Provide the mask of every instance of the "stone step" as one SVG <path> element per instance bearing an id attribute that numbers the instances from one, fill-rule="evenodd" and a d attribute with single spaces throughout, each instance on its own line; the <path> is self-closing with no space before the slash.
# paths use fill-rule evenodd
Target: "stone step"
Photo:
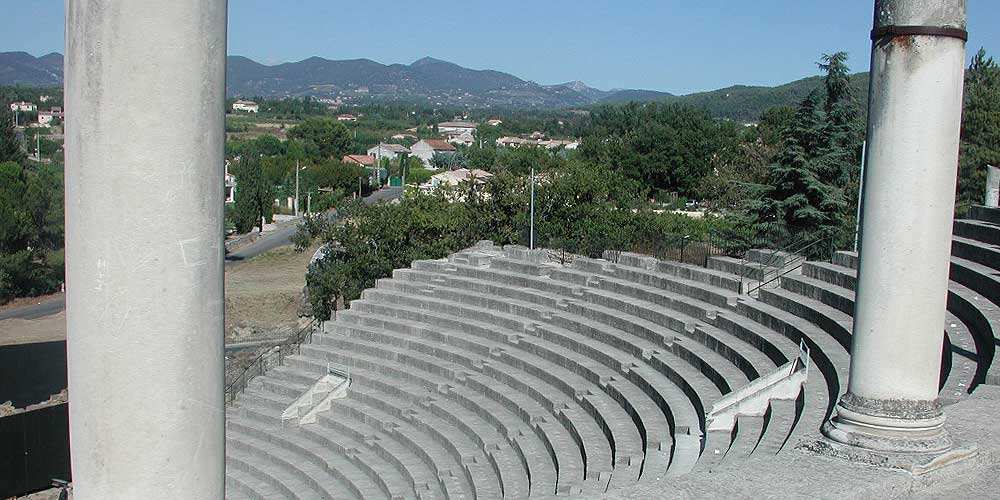
<path id="1" fill-rule="evenodd" d="M 384 330 L 397 335 L 414 336 L 431 339 L 449 345 L 453 343 L 467 349 L 477 349 L 486 358 L 494 348 L 504 347 L 502 345 L 479 339 L 465 339 L 459 334 L 443 329 L 433 329 L 421 324 L 383 315 L 369 314 L 353 310 L 348 314 L 343 314 L 337 323 L 351 322 L 350 330 L 360 331 L 363 338 L 375 338 L 372 334 L 372 329 Z M 491 379 L 486 385 L 478 383 L 479 377 L 466 375 L 466 383 L 481 394 L 487 395 L 499 405 L 523 419 L 525 424 L 534 429 L 539 429 L 538 422 L 546 420 L 545 415 L 551 415 L 538 402 L 521 394 L 509 390 L 494 391 L 492 386 L 500 383 Z M 542 437 L 546 447 L 552 454 L 552 461 L 560 467 L 562 479 L 571 476 L 575 470 L 579 472 L 581 481 L 583 466 L 578 448 L 572 443 L 573 452 L 569 450 L 568 444 L 573 442 L 559 424 L 552 424 L 557 421 L 550 416 L 544 427 L 549 429 Z M 499 412 L 494 408 L 481 408 L 473 401 L 467 398 L 464 405 L 478 411 L 485 418 L 504 416 L 507 412 Z M 509 436 L 518 427 L 507 420 L 502 421 L 494 418 L 495 425 Z M 461 395 L 460 388 L 453 388 L 449 395 Z M 325 337 L 318 337 L 322 343 L 326 343 Z M 339 330 L 346 325 L 338 325 Z"/>
<path id="2" fill-rule="evenodd" d="M 739 466 L 741 462 L 749 458 L 760 441 L 762 434 L 766 428 L 765 418 L 761 416 L 742 415 L 737 417 L 734 431 L 735 437 L 732 444 L 723 459 L 722 465 L 728 467 L 735 467 Z"/>
<path id="3" fill-rule="evenodd" d="M 1000 245 L 1000 226 L 992 223 L 974 220 L 956 220 L 954 223 L 954 235 L 960 237 L 966 238 L 990 245 Z"/>
<path id="4" fill-rule="evenodd" d="M 482 453 L 494 450 L 501 443 L 508 447 L 506 440 L 499 436 L 491 425 L 481 421 L 474 413 L 437 396 L 443 392 L 450 393 L 459 382 L 421 371 L 415 371 L 416 367 L 386 359 L 393 356 L 390 349 L 381 349 L 371 346 L 362 354 L 356 350 L 344 355 L 341 349 L 325 349 L 317 347 L 309 350 L 308 355 L 322 355 L 325 359 L 354 363 L 352 371 L 359 366 L 364 366 L 366 370 L 374 370 L 384 377 L 422 382 L 423 387 L 438 387 L 433 392 L 413 387 L 406 391 L 410 394 L 424 394 L 424 398 L 414 410 L 410 412 L 407 418 L 420 420 L 431 435 L 452 452 L 456 460 L 466 465 L 472 461 L 486 465 L 489 457 L 483 458 Z M 507 479 L 508 488 L 515 492 L 517 480 L 527 484 L 526 478 L 522 481 L 511 475 Z M 477 485 L 476 492 L 484 491 L 488 484 Z M 401 380 L 393 380 L 392 384 L 403 386 Z M 514 473 L 508 467 L 502 473 Z M 419 417 L 418 412 L 426 413 L 426 417 Z M 448 428 L 447 433 L 438 427 Z M 501 478 L 494 478 L 498 485 Z M 341 344 L 342 349 L 348 346 Z M 469 436 L 474 433 L 479 436 Z"/>
<path id="5" fill-rule="evenodd" d="M 969 214 L 969 218 L 976 220 L 1000 225 L 1000 209 L 993 207 L 989 207 L 978 205 L 970 208 Z"/>
<path id="6" fill-rule="evenodd" d="M 531 394 L 557 418 L 564 420 L 579 441 L 588 459 L 588 478 L 599 479 L 605 472 L 610 476 L 613 453 L 609 443 L 618 438 L 620 445 L 619 461 L 613 465 L 618 469 L 633 467 L 637 476 L 642 454 L 638 433 L 635 429 L 626 415 L 604 393 L 586 392 L 566 393 L 584 383 L 567 383 L 563 388 L 554 388 L 538 377 L 548 374 L 554 374 L 553 379 L 559 381 L 572 381 L 575 375 L 548 363 L 549 369 L 528 372 L 533 366 L 521 355 L 502 358 L 505 365 L 490 363 L 483 366 L 483 373 L 504 382 L 523 393 Z M 365 354 L 387 359 L 394 358 L 405 365 L 420 369 L 426 369 L 435 365 L 448 366 L 449 362 L 414 353 L 409 354 L 387 347 L 374 346 L 368 346 Z M 342 341 L 340 348 L 345 350 L 351 348 L 347 341 Z M 462 382 L 457 377 L 451 377 L 455 386 Z M 546 364 L 545 360 L 534 360 L 535 365 Z M 636 457 L 634 465 L 627 457 Z M 357 352 L 358 348 L 352 348 L 352 352 Z M 449 383 L 441 380 L 438 384 Z"/>
<path id="7" fill-rule="evenodd" d="M 227 463 L 230 457 L 245 464 L 253 464 L 254 472 L 259 474 L 269 470 L 269 476 L 266 480 L 276 481 L 275 487 L 286 490 L 282 493 L 294 492 L 291 497 L 303 500 L 314 498 L 325 499 L 331 498 L 344 499 L 389 499 L 373 486 L 371 491 L 357 488 L 351 483 L 341 483 L 321 467 L 282 447 L 272 445 L 265 441 L 243 434 L 227 430 Z"/>
<path id="8" fill-rule="evenodd" d="M 644 320 L 631 319 L 622 324 L 619 313 L 612 309 L 604 308 L 590 302 L 584 305 L 570 298 L 563 298 L 566 311 L 589 315 L 601 324 L 588 326 L 587 322 L 576 317 L 561 314 L 553 317 L 554 321 L 562 326 L 574 331 L 588 330 L 597 333 L 608 333 L 607 323 L 627 334 L 631 334 L 659 345 L 667 343 L 663 333 L 656 332 L 657 327 Z M 731 364 L 726 362 L 721 356 L 695 343 L 670 342 L 668 348 L 694 365 L 713 381 L 724 393 L 732 389 L 731 381 L 738 387 L 746 381 L 740 381 L 741 375 L 736 374 Z M 506 273 L 493 271 L 489 269 L 473 269 L 466 266 L 454 266 L 457 273 L 474 275 L 479 278 L 495 281 L 516 281 L 518 286 L 531 287 L 566 290 L 573 288 L 552 280 L 541 281 L 522 276 L 512 276 Z M 587 295 L 581 286 L 577 292 L 577 296 Z M 610 337 L 622 338 L 624 336 L 611 334 Z"/>
<path id="9" fill-rule="evenodd" d="M 425 476 L 428 489 L 433 492 L 441 491 L 444 498 L 472 498 L 472 487 L 464 478 L 461 464 L 455 460 L 449 452 L 435 440 L 409 423 L 381 409 L 384 405 L 381 400 L 368 394 L 363 387 L 360 391 L 351 393 L 351 397 L 337 401 L 329 413 L 319 414 L 318 421 L 320 426 L 347 432 L 345 428 L 354 425 L 377 431 L 366 438 L 370 441 L 386 436 L 399 443 L 408 451 L 394 456 L 399 457 L 407 457 L 411 454 L 417 457 L 430 470 L 429 475 Z M 374 446 L 381 446 L 389 441 L 379 439 Z M 369 404 L 370 401 L 379 401 L 378 407 Z M 418 488 L 418 494 L 422 493 L 423 488 Z M 380 398 L 384 399 L 389 397 L 381 394 Z"/>
<path id="10" fill-rule="evenodd" d="M 1000 271 L 1000 247 L 996 244 L 984 243 L 976 240 L 957 236 L 952 237 L 952 256 L 968 260 L 985 266 L 996 272 Z"/>
<path id="11" fill-rule="evenodd" d="M 227 467 L 226 472 L 226 500 L 240 500 L 244 499 L 255 500 L 277 500 L 285 497 L 276 489 L 265 482 L 242 470 L 235 467 Z"/>
<path id="12" fill-rule="evenodd" d="M 285 449 L 313 464 L 343 484 L 347 484 L 349 488 L 362 498 L 376 497 L 381 493 L 385 498 L 396 499 L 413 499 L 417 496 L 398 471 L 365 451 L 359 444 L 342 437 L 338 439 L 330 435 L 321 436 L 293 428 L 279 430 L 260 425 L 249 419 L 244 420 L 234 419 L 229 422 L 229 430 L 243 437 L 248 436 L 277 448 Z"/>
<path id="13" fill-rule="evenodd" d="M 795 400 L 772 400 L 769 410 L 765 418 L 765 430 L 753 452 L 754 454 L 769 455 L 775 455 L 783 448 L 795 423 L 797 413 Z"/>

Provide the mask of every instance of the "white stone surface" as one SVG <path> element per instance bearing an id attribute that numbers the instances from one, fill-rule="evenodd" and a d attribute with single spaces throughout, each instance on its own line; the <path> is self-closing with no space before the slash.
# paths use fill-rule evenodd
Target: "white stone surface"
<path id="1" fill-rule="evenodd" d="M 930 407 L 937 400 L 949 265 L 965 61 L 965 42 L 957 38 L 921 35 L 884 38 L 873 45 L 866 173 L 864 183 L 858 298 L 855 314 L 849 393 L 872 404 L 862 412 L 847 412 L 843 406 L 838 407 L 838 419 L 848 419 L 876 434 L 905 430 L 926 434 L 943 423 L 943 418 L 913 418 L 896 409 L 911 403 Z M 876 4 L 876 25 L 965 27 L 965 1 L 879 0 Z M 888 411 L 892 416 L 873 416 Z"/>
<path id="2" fill-rule="evenodd" d="M 223 299 L 223 199 L 224 110 L 227 4 L 225 0 L 175 0 L 167 2 L 123 0 L 69 0 L 66 4 L 66 207 L 67 318 L 72 462 L 76 500 L 174 499 L 217 500 L 224 497 Z"/>

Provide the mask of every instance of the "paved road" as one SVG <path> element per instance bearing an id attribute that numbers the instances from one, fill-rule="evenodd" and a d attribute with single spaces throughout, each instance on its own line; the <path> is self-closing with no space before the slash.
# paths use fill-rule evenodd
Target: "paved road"
<path id="1" fill-rule="evenodd" d="M 53 314 L 57 313 L 63 310 L 65 306 L 65 296 L 60 297 L 43 302 L 0 313 L 0 320 L 13 319 L 13 318 L 24 319 L 36 319 Z"/>
<path id="2" fill-rule="evenodd" d="M 297 230 L 297 224 L 290 224 L 266 234 L 248 245 L 226 255 L 226 264 L 252 258 L 279 247 L 291 244 L 291 239 Z M 364 203 L 369 204 L 396 199 L 402 196 L 402 188 L 384 188 L 375 192 L 363 199 Z M 326 214 L 332 218 L 337 215 L 334 209 Z"/>
<path id="3" fill-rule="evenodd" d="M 290 224 L 265 235 L 254 242 L 226 255 L 226 264 L 252 258 L 279 247 L 291 244 L 291 239 L 297 229 L 297 224 Z M 35 319 L 61 312 L 65 307 L 65 297 L 61 297 L 37 304 L 0 313 L 0 320 L 16 318 L 23 319 Z M 396 199 L 402 196 L 402 188 L 387 188 L 374 192 L 363 200 L 364 203 L 369 204 Z M 328 213 L 331 217 L 335 217 L 335 210 Z"/>

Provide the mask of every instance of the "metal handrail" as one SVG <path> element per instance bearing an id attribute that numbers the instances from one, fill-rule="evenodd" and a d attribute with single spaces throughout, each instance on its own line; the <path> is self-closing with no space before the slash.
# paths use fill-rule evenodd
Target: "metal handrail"
<path id="1" fill-rule="evenodd" d="M 751 295 L 768 285 L 791 273 L 801 268 L 808 259 L 808 255 L 807 251 L 824 243 L 832 243 L 834 237 L 830 236 L 813 242 L 791 254 L 796 255 L 793 261 L 798 263 L 787 269 L 788 264 L 786 264 L 779 269 L 777 269 L 774 277 L 766 281 L 763 279 L 754 287 L 747 290 L 747 294 Z M 761 277 L 766 278 L 766 275 Z"/>
<path id="2" fill-rule="evenodd" d="M 227 405 L 231 404 L 239 395 L 243 393 L 253 379 L 265 373 L 274 366 L 283 365 L 285 357 L 300 353 L 300 346 L 304 343 L 310 342 L 318 322 L 314 317 L 306 326 L 280 344 L 267 349 L 259 355 L 231 382 L 225 388 L 225 400 Z"/>

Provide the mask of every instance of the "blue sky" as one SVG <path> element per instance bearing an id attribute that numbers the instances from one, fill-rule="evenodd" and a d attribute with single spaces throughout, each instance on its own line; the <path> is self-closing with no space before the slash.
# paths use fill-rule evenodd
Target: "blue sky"
<path id="1" fill-rule="evenodd" d="M 715 89 L 735 84 L 776 85 L 817 73 L 814 62 L 825 52 L 849 51 L 852 70 L 867 71 L 873 0 L 542 0 L 462 1 L 414 0 L 337 1 L 325 0 L 230 0 L 229 52 L 269 64 L 300 60 L 315 55 L 331 59 L 367 58 L 384 63 L 408 63 L 427 55 L 477 69 L 496 69 L 547 85 L 578 79 L 598 88 L 644 88 L 680 93 Z M 37 55 L 63 50 L 63 0 L 16 1 L 18 17 L 32 22 L 6 23 L 0 34 L 0 51 L 22 50 Z M 970 55 L 982 45 L 1000 57 L 1000 0 L 970 0 Z M 12 6 L 15 0 L 0 0 Z"/>

